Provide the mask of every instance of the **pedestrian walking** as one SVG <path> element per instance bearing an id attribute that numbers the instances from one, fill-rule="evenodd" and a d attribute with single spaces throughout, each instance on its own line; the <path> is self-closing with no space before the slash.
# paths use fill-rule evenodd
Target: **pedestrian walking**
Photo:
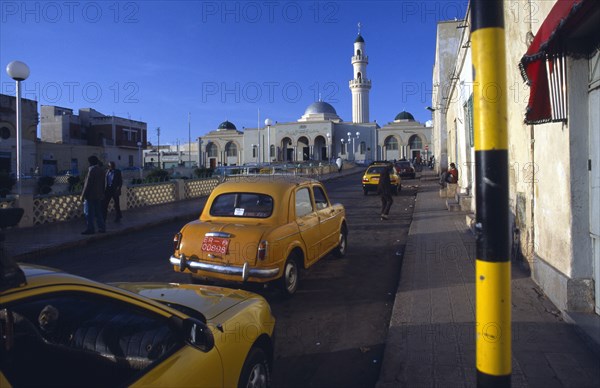
<path id="1" fill-rule="evenodd" d="M 338 157 L 335 162 L 338 169 L 338 173 L 341 173 L 343 166 L 343 161 L 341 157 Z"/>
<path id="2" fill-rule="evenodd" d="M 390 176 L 390 172 L 391 166 L 384 166 L 380 176 L 377 189 L 377 193 L 380 194 L 382 206 L 381 211 L 381 220 L 388 220 L 388 216 L 392 203 L 393 205 L 391 182 Z"/>
<path id="3" fill-rule="evenodd" d="M 102 212 L 102 203 L 105 191 L 105 174 L 100 164 L 100 160 L 93 155 L 87 158 L 90 166 L 84 184 L 81 196 L 83 203 L 83 209 L 87 227 L 81 234 L 87 235 L 95 233 L 95 226 L 94 221 L 95 219 L 100 234 L 106 231 L 104 219 Z"/>
<path id="4" fill-rule="evenodd" d="M 120 206 L 120 199 L 122 184 L 122 174 L 120 170 L 116 168 L 115 161 L 108 162 L 108 169 L 106 173 L 105 189 L 103 205 L 103 216 L 106 223 L 108 210 L 111 200 L 113 201 L 116 214 L 115 215 L 115 222 L 119 222 L 122 217 Z"/>

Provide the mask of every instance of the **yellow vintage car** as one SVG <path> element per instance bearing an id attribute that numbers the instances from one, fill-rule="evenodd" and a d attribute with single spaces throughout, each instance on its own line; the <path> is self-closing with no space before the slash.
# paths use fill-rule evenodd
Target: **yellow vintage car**
<path id="1" fill-rule="evenodd" d="M 330 252 L 340 257 L 346 254 L 348 229 L 343 205 L 331 203 L 323 185 L 315 180 L 288 175 L 257 176 L 235 178 L 216 187 L 209 197 L 199 219 L 188 223 L 174 236 L 174 253 L 169 259 L 175 270 L 190 273 L 193 280 L 202 282 L 207 279 L 236 282 L 250 282 L 263 283 L 277 281 L 288 296 L 294 294 L 298 287 L 300 268 L 308 268 Z"/>
<path id="2" fill-rule="evenodd" d="M 197 285 L 144 283 L 103 284 L 43 267 L 21 266 L 20 275 L 14 277 L 15 271 L 0 271 L 3 275 L 0 286 L 0 387 L 16 386 L 132 387 L 233 387 L 268 386 L 273 356 L 272 338 L 275 321 L 268 304 L 261 296 L 244 291 Z"/>
<path id="3" fill-rule="evenodd" d="M 392 192 L 397 196 L 401 190 L 401 179 L 391 163 L 383 161 L 384 162 L 374 162 L 369 165 L 362 178 L 362 186 L 364 195 L 368 195 L 368 191 L 377 191 L 377 187 L 378 185 L 381 172 L 385 170 L 385 169 L 389 169 L 390 173 L 390 177 Z"/>

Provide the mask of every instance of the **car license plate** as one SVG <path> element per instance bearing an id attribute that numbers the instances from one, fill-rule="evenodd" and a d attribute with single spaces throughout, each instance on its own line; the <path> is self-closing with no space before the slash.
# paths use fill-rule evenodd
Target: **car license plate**
<path id="1" fill-rule="evenodd" d="M 221 254 L 223 255 L 227 253 L 229 243 L 229 239 L 220 237 L 205 236 L 202 243 L 201 250 L 207 252 L 211 252 Z"/>

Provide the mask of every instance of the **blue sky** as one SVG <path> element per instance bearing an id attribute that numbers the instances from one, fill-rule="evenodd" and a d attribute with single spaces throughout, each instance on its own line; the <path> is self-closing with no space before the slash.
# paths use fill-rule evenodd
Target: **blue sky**
<path id="1" fill-rule="evenodd" d="M 13 60 L 21 60 L 29 65 L 32 74 L 23 84 L 23 97 L 37 100 L 40 105 L 55 105 L 75 109 L 89 107 L 105 113 L 148 122 L 148 141 L 156 143 L 156 128 L 161 127 L 161 143 L 188 142 L 188 112 L 193 139 L 215 129 L 224 119 L 232 122 L 239 128 L 256 127 L 259 117 L 262 126 L 266 117 L 279 122 L 295 121 L 302 116 L 307 106 L 320 98 L 333 105 L 342 119 L 351 122 L 351 94 L 347 83 L 352 77 L 351 55 L 359 21 L 369 57 L 367 76 L 373 81 L 370 96 L 370 118 L 382 125 L 393 120 L 402 109 L 410 112 L 423 124 L 432 117 L 425 107 L 431 104 L 431 84 L 437 21 L 465 17 L 467 0 L 461 1 L 56 1 L 1 1 L 0 6 L 0 84 L 2 93 L 14 96 L 14 83 L 5 72 L 6 65 Z"/>

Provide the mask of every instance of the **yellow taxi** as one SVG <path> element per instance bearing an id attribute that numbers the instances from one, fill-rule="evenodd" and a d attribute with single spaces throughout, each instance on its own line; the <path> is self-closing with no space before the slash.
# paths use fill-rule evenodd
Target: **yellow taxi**
<path id="1" fill-rule="evenodd" d="M 237 177 L 219 185 L 212 191 L 199 218 L 185 225 L 174 237 L 174 252 L 169 259 L 175 270 L 190 273 L 194 282 L 201 282 L 207 279 L 234 282 L 246 282 L 264 283 L 277 281 L 287 295 L 293 295 L 298 288 L 300 268 L 308 268 L 331 252 L 340 257 L 346 253 L 348 229 L 343 205 L 331 203 L 324 186 L 319 181 L 288 175 L 277 175 L 263 176 Z"/>
<path id="2" fill-rule="evenodd" d="M 390 173 L 390 177 L 392 192 L 397 196 L 401 190 L 401 178 L 393 167 L 392 163 L 385 161 L 378 161 L 370 164 L 362 178 L 362 186 L 364 195 L 368 195 L 369 190 L 376 192 L 381 172 L 388 169 Z"/>
<path id="3" fill-rule="evenodd" d="M 20 386 L 135 387 L 227 387 L 268 386 L 273 356 L 273 332 L 275 320 L 266 301 L 260 296 L 244 291 L 197 285 L 146 283 L 126 283 L 107 285 L 47 268 L 15 264 L 13 269 L 1 272 L 4 276 L 0 285 L 0 387 Z"/>

